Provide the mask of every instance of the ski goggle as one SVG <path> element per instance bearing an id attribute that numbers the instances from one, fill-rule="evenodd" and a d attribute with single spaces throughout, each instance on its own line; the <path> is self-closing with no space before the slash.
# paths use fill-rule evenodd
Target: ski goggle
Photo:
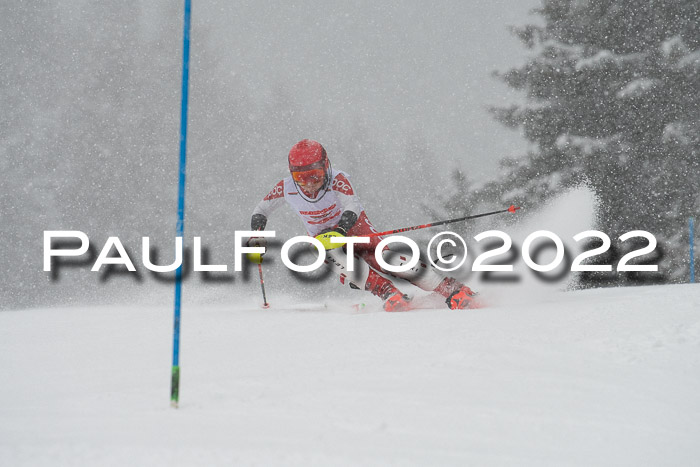
<path id="1" fill-rule="evenodd" d="M 325 169 L 311 169 L 313 170 L 297 171 L 292 171 L 291 174 L 293 179 L 296 183 L 304 185 L 316 183 L 325 180 Z"/>

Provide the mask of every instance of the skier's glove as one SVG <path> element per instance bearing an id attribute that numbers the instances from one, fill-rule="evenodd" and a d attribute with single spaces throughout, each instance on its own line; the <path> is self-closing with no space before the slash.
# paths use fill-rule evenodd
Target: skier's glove
<path id="1" fill-rule="evenodd" d="M 253 214 L 251 220 L 251 230 L 264 230 L 266 226 L 267 222 L 267 217 L 261 214 Z"/>

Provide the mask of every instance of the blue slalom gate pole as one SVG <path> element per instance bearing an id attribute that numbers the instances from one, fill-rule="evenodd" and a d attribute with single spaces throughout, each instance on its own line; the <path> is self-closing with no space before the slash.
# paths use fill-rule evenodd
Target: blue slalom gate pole
<path id="1" fill-rule="evenodd" d="M 184 17 L 182 85 L 181 106 L 180 149 L 178 195 L 178 216 L 176 228 L 176 237 L 183 237 L 184 229 L 184 211 L 186 171 L 186 146 L 188 99 L 190 29 L 191 0 L 185 0 Z M 180 339 L 181 303 L 182 281 L 182 262 L 175 272 L 174 324 L 173 341 L 173 357 L 171 381 L 171 406 L 177 409 L 179 401 L 179 388 L 180 372 L 179 361 Z"/>
<path id="2" fill-rule="evenodd" d="M 694 252 L 694 218 L 690 217 L 689 220 L 689 243 L 690 265 L 690 283 L 695 283 Z"/>

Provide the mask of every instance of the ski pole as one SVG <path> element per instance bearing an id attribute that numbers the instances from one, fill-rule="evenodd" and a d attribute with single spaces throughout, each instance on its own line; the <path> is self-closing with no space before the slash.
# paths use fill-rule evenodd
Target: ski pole
<path id="1" fill-rule="evenodd" d="M 361 236 L 366 237 L 371 237 L 394 234 L 409 231 L 417 230 L 456 222 L 484 217 L 507 212 L 511 213 L 515 213 L 516 210 L 522 209 L 522 207 L 516 207 L 512 204 L 509 208 L 501 210 L 495 211 L 453 219 L 441 221 L 409 227 L 368 234 Z"/>
<path id="2" fill-rule="evenodd" d="M 259 274 L 261 287 L 262 291 L 263 299 L 264 300 L 263 307 L 264 308 L 266 309 L 270 307 L 270 306 L 266 299 L 266 296 L 264 284 L 261 262 L 258 265 Z"/>

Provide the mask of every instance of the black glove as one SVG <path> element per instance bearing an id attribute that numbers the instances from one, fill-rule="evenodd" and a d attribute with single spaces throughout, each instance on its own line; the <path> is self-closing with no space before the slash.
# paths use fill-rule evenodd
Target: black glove
<path id="1" fill-rule="evenodd" d="M 345 236 L 347 236 L 347 232 L 355 225 L 358 219 L 357 214 L 351 211 L 344 211 L 342 214 L 337 227 L 336 226 L 335 231 L 339 232 Z"/>
<path id="2" fill-rule="evenodd" d="M 251 220 L 251 230 L 264 230 L 266 226 L 267 222 L 267 217 L 261 214 L 253 214 Z"/>

